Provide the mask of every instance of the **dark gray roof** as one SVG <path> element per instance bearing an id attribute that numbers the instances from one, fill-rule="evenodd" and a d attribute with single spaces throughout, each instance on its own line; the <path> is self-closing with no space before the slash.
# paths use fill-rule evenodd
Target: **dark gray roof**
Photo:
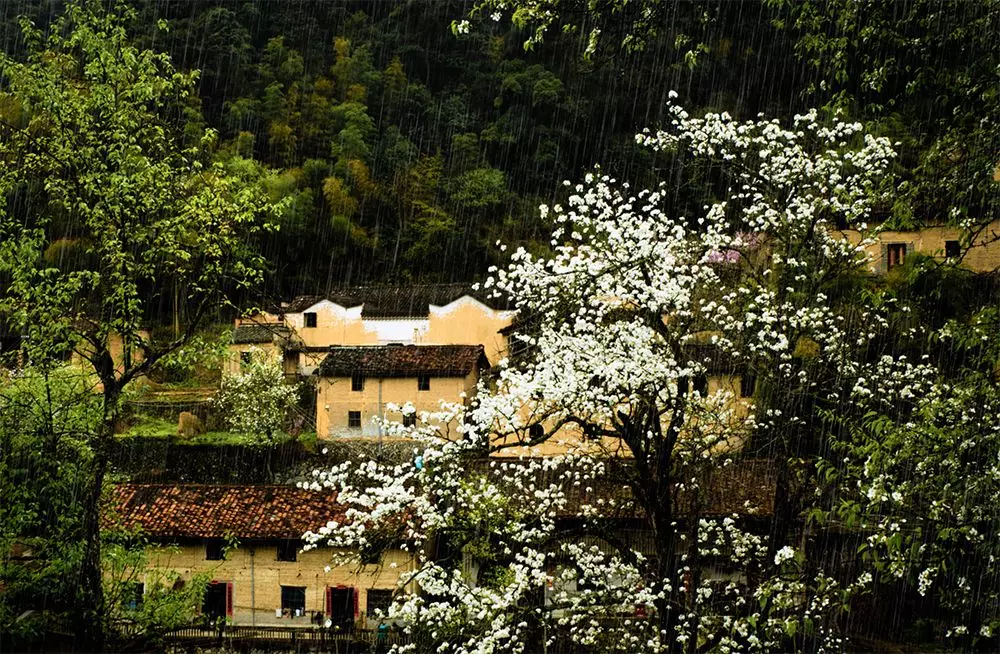
<path id="1" fill-rule="evenodd" d="M 295 313 L 303 311 L 325 298 L 344 307 L 364 306 L 362 312 L 364 316 L 374 318 L 427 317 L 430 305 L 443 306 L 467 295 L 494 309 L 500 310 L 513 308 L 507 299 L 491 298 L 487 292 L 473 289 L 471 284 L 424 284 L 420 285 L 375 285 L 344 287 L 334 290 L 326 296 L 314 295 L 299 296 L 278 309 L 282 313 Z"/>
<path id="2" fill-rule="evenodd" d="M 394 346 L 377 346 L 332 347 L 315 374 L 330 377 L 344 377 L 360 374 L 371 377 L 410 377 L 421 375 L 444 377 L 462 377 L 478 367 L 489 367 L 482 345 L 450 345 L 438 346 L 404 345 Z"/>
<path id="3" fill-rule="evenodd" d="M 286 337 L 289 333 L 288 328 L 280 325 L 242 325 L 234 329 L 232 335 L 232 342 L 235 344 L 261 344 L 273 342 L 275 336 Z"/>

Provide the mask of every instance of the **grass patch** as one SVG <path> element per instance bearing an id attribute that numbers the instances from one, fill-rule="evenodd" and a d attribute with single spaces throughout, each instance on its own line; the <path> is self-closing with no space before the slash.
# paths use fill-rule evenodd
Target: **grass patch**
<path id="1" fill-rule="evenodd" d="M 177 436 L 177 421 L 169 421 L 159 418 L 155 418 L 147 417 L 121 434 L 122 438 L 133 438 L 137 437 L 163 439 L 173 438 Z"/>
<path id="2" fill-rule="evenodd" d="M 315 451 L 317 440 L 316 432 L 305 432 L 299 435 L 297 439 L 282 433 L 271 439 L 265 439 L 255 435 L 249 435 L 223 431 L 211 431 L 188 438 L 182 438 L 177 435 L 177 423 L 160 418 L 144 417 L 140 422 L 119 435 L 122 439 L 147 439 L 166 440 L 173 444 L 182 445 L 237 446 L 278 444 L 293 440 L 301 442 L 307 451 Z"/>

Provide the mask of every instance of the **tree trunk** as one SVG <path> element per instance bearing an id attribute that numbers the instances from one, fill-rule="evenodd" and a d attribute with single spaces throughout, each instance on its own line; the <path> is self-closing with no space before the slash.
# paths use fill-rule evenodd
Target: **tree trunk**
<path id="1" fill-rule="evenodd" d="M 102 433 L 94 449 L 93 472 L 83 496 L 84 528 L 84 550 L 81 566 L 79 595 L 77 599 L 76 633 L 78 644 L 84 651 L 102 651 L 104 647 L 104 603 L 102 579 L 100 530 L 100 503 L 106 468 L 107 450 Z"/>
<path id="2" fill-rule="evenodd" d="M 103 584 L 101 546 L 101 499 L 114 430 L 118 417 L 120 392 L 116 381 L 113 376 L 104 380 L 104 409 L 102 422 L 93 447 L 93 470 L 82 498 L 84 519 L 83 539 L 84 549 L 81 563 L 79 592 L 76 603 L 75 630 L 78 647 L 84 651 L 101 652 L 105 646 L 105 621 L 106 611 Z"/>

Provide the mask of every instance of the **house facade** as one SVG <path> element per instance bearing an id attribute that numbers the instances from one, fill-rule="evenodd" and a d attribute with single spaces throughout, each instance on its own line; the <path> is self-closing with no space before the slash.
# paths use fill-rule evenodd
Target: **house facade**
<path id="1" fill-rule="evenodd" d="M 118 521 L 128 528 L 139 528 L 153 543 L 142 579 L 144 588 L 174 571 L 183 583 L 200 574 L 210 576 L 202 608 L 204 618 L 224 618 L 229 624 L 263 626 L 305 626 L 329 623 L 345 629 L 369 627 L 377 609 L 386 609 L 403 573 L 415 569 L 414 557 L 398 547 L 389 549 L 377 564 L 363 565 L 350 552 L 322 547 L 301 552 L 303 533 L 320 528 L 333 520 L 344 522 L 344 507 L 337 504 L 332 493 L 281 486 L 260 486 L 123 484 L 116 487 L 112 498 Z"/>
<path id="2" fill-rule="evenodd" d="M 320 438 L 382 437 L 383 430 L 372 418 L 402 418 L 387 415 L 386 406 L 412 404 L 418 412 L 439 410 L 441 402 L 464 402 L 473 394 L 481 372 L 508 355 L 507 330 L 516 315 L 508 305 L 462 284 L 348 287 L 324 296 L 304 296 L 235 321 L 226 372 L 233 375 L 254 356 L 264 356 L 280 362 L 287 377 L 309 378 L 316 381 L 316 431 Z"/>
<path id="3" fill-rule="evenodd" d="M 384 437 L 384 428 L 378 423 L 386 418 L 406 424 L 415 424 L 416 415 L 404 416 L 387 412 L 389 405 L 401 406 L 411 404 L 418 413 L 439 411 L 441 402 L 464 403 L 473 396 L 481 374 L 490 367 L 483 345 L 381 345 L 381 346 L 332 347 L 317 369 L 317 435 L 321 438 L 356 437 Z M 442 430 L 454 429 L 457 425 L 439 425 Z"/>
<path id="4" fill-rule="evenodd" d="M 503 330 L 512 323 L 515 313 L 506 302 L 495 299 L 464 284 L 345 287 L 325 296 L 302 296 L 236 321 L 227 369 L 230 373 L 238 371 L 241 358 L 253 347 L 281 358 L 286 371 L 307 376 L 313 374 L 332 347 L 400 345 L 480 345 L 492 366 L 508 354 L 507 337 Z"/>
<path id="5" fill-rule="evenodd" d="M 909 231 L 883 231 L 878 234 L 876 242 L 865 248 L 871 259 L 872 273 L 885 273 L 904 263 L 907 257 L 918 253 L 942 262 L 948 259 L 955 260 L 960 266 L 977 273 L 990 272 L 1000 270 L 1000 220 L 996 220 L 981 228 L 971 232 L 958 227 L 939 225 L 932 225 Z M 839 233 L 853 243 L 861 242 L 861 233 L 855 230 L 845 230 Z"/>

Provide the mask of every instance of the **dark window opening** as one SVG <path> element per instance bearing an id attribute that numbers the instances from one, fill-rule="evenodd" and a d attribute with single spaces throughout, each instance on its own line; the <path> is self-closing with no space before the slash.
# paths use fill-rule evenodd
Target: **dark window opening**
<path id="1" fill-rule="evenodd" d="M 367 594 L 367 602 L 366 613 L 369 618 L 376 618 L 378 610 L 384 615 L 387 613 L 392 601 L 392 590 L 386 589 L 368 589 Z"/>
<path id="2" fill-rule="evenodd" d="M 946 240 L 945 243 L 945 256 L 948 258 L 957 258 L 961 256 L 961 250 L 959 241 L 955 240 Z"/>
<path id="3" fill-rule="evenodd" d="M 249 351 L 244 351 L 240 353 L 240 358 L 241 368 L 245 366 L 250 364 L 252 359 L 252 353 Z"/>
<path id="4" fill-rule="evenodd" d="M 404 414 L 402 423 L 404 427 L 415 427 L 417 422 L 416 412 L 412 413 Z"/>
<path id="5" fill-rule="evenodd" d="M 754 393 L 756 385 L 756 377 L 754 374 L 747 372 L 740 377 L 740 397 L 752 397 Z"/>
<path id="6" fill-rule="evenodd" d="M 693 391 L 697 392 L 702 396 L 706 396 L 708 389 L 708 380 L 706 375 L 698 375 L 692 379 L 692 387 Z"/>
<path id="7" fill-rule="evenodd" d="M 351 390 L 354 392 L 359 392 L 364 390 L 365 381 L 365 377 L 359 373 L 353 373 L 351 381 Z"/>
<path id="8" fill-rule="evenodd" d="M 280 542 L 277 547 L 277 561 L 294 562 L 297 560 L 297 555 L 299 548 L 299 542 L 296 540 L 285 540 Z"/>
<path id="9" fill-rule="evenodd" d="M 290 586 L 281 586 L 281 607 L 283 612 L 287 611 L 293 615 L 297 614 L 302 615 L 305 610 L 305 605 L 306 587 Z"/>
<path id="10" fill-rule="evenodd" d="M 361 428 L 361 411 L 348 411 L 348 428 Z"/>
<path id="11" fill-rule="evenodd" d="M 534 424 L 529 427 L 529 438 L 533 441 L 537 441 L 544 437 L 544 429 L 542 425 L 538 424 Z"/>
<path id="12" fill-rule="evenodd" d="M 417 383 L 418 391 L 430 391 L 430 375 L 417 375 Z"/>
<path id="13" fill-rule="evenodd" d="M 219 539 L 210 539 L 205 542 L 205 559 L 215 561 L 220 560 L 224 560 L 224 554 L 223 541 Z"/>
<path id="14" fill-rule="evenodd" d="M 905 259 L 907 248 L 905 243 L 892 243 L 887 245 L 887 269 L 890 270 L 903 264 Z"/>
<path id="15" fill-rule="evenodd" d="M 308 328 L 317 328 L 317 314 L 313 312 L 304 313 L 304 326 Z"/>
<path id="16" fill-rule="evenodd" d="M 207 586 L 203 597 L 202 612 L 204 615 L 215 618 L 224 617 L 231 614 L 232 597 L 231 584 L 223 582 L 212 582 Z"/>

